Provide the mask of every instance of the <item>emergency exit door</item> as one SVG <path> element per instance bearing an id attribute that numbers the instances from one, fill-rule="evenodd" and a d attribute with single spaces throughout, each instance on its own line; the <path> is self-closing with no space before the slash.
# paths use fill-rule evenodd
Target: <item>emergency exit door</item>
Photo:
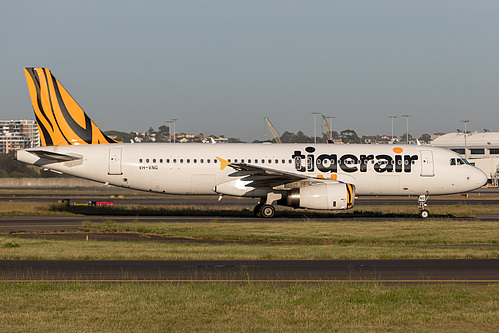
<path id="1" fill-rule="evenodd" d="M 421 150 L 421 176 L 426 177 L 430 177 L 434 176 L 433 152 L 429 150 Z"/>
<path id="2" fill-rule="evenodd" d="M 121 161 L 122 157 L 122 152 L 121 148 L 110 148 L 109 151 L 109 158 L 108 162 L 109 162 L 108 174 L 111 175 L 121 175 L 122 173 L 122 165 Z"/>

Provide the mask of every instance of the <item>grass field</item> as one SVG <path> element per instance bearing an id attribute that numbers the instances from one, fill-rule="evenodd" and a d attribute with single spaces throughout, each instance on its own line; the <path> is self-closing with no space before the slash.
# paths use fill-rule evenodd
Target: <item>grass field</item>
<path id="1" fill-rule="evenodd" d="M 360 332 L 499 332 L 499 285 L 385 285 L 373 283 L 357 284 L 313 284 L 291 285 L 259 284 L 85 284 L 75 283 L 57 284 L 37 283 L 15 284 L 0 283 L 0 332 L 193 332 Z M 133 223 L 84 223 L 83 227 L 90 240 L 59 240 L 17 238 L 13 235 L 0 236 L 0 259 L 236 259 L 356 259 L 499 258 L 499 222 L 455 221 L 443 218 L 423 221 L 405 218 L 409 214 L 417 214 L 417 208 L 413 206 L 380 206 L 348 213 L 340 212 L 335 216 L 395 216 L 399 218 L 383 222 L 359 222 L 354 219 L 335 223 L 323 223 L 313 220 L 323 212 L 312 212 L 298 222 L 285 220 L 286 214 L 303 214 L 299 211 L 285 210 L 281 218 L 268 223 L 219 223 L 215 215 L 253 215 L 248 207 L 219 207 L 213 210 L 191 206 L 117 206 L 111 210 L 92 211 L 99 214 L 170 215 L 204 214 L 214 216 L 212 222 L 191 224 L 167 223 L 157 224 Z M 181 238 L 186 242 L 177 243 L 100 241 L 91 238 L 94 232 L 104 233 L 129 232 L 140 233 L 145 240 L 151 235 Z M 49 204 L 12 202 L 0 204 L 0 214 L 69 214 Z M 431 206 L 431 213 L 443 216 L 473 216 L 478 212 L 499 212 L 499 206 L 462 205 L 442 206 Z M 89 207 L 81 207 L 70 213 L 81 214 Z"/>
<path id="2" fill-rule="evenodd" d="M 495 332 L 499 329 L 499 286 L 428 285 L 424 286 L 384 286 L 375 284 L 339 285 L 265 285 L 255 284 L 233 285 L 216 284 L 206 285 L 139 284 L 134 285 L 74 284 L 0 284 L 3 302 L 0 302 L 0 331 L 7 332 L 181 332 L 357 332 Z"/>
<path id="3" fill-rule="evenodd" d="M 160 259 L 167 260 L 280 259 L 438 259 L 475 258 L 499 258 L 499 223 L 470 221 L 459 222 L 444 220 L 417 222 L 408 220 L 385 222 L 354 222 L 322 223 L 318 222 L 246 223 L 198 223 L 194 224 L 164 223 L 153 224 L 135 223 L 118 224 L 111 221 L 104 223 L 84 223 L 83 229 L 87 231 L 89 240 L 65 240 L 31 239 L 17 238 L 14 234 L 0 237 L 0 259 L 126 259 L 147 260 Z M 92 232 L 133 232 L 140 233 L 144 239 L 153 234 L 168 238 L 182 238 L 185 242 L 102 241 L 93 239 Z"/>

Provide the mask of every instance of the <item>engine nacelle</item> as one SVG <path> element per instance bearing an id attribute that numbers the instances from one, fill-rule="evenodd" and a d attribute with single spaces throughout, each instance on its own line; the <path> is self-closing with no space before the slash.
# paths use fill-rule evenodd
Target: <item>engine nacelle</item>
<path id="1" fill-rule="evenodd" d="M 331 184 L 324 183 L 300 188 L 296 188 L 289 191 L 286 198 L 286 206 L 314 209 L 332 210 L 349 209 L 354 206 L 355 193 L 355 189 L 354 185 L 345 183 L 333 183 Z"/>

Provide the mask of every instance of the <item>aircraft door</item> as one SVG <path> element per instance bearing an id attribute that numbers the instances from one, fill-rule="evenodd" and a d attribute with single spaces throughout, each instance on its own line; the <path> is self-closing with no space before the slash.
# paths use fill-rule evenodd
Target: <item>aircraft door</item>
<path id="1" fill-rule="evenodd" d="M 109 149 L 108 170 L 108 174 L 111 175 L 121 175 L 122 173 L 122 162 L 121 164 L 122 156 L 122 149 L 120 148 L 111 148 Z"/>
<path id="2" fill-rule="evenodd" d="M 426 177 L 430 177 L 434 176 L 434 175 L 433 152 L 429 150 L 422 150 L 420 151 L 421 157 L 421 176 Z"/>

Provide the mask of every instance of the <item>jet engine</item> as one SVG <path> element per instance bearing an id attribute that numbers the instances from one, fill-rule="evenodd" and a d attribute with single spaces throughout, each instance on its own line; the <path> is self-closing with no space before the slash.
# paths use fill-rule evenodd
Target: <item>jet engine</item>
<path id="1" fill-rule="evenodd" d="M 351 209 L 354 205 L 355 193 L 355 189 L 354 185 L 346 183 L 323 183 L 304 187 L 296 188 L 289 190 L 285 199 L 280 201 L 278 204 L 294 207 L 314 209 L 330 210 Z"/>

